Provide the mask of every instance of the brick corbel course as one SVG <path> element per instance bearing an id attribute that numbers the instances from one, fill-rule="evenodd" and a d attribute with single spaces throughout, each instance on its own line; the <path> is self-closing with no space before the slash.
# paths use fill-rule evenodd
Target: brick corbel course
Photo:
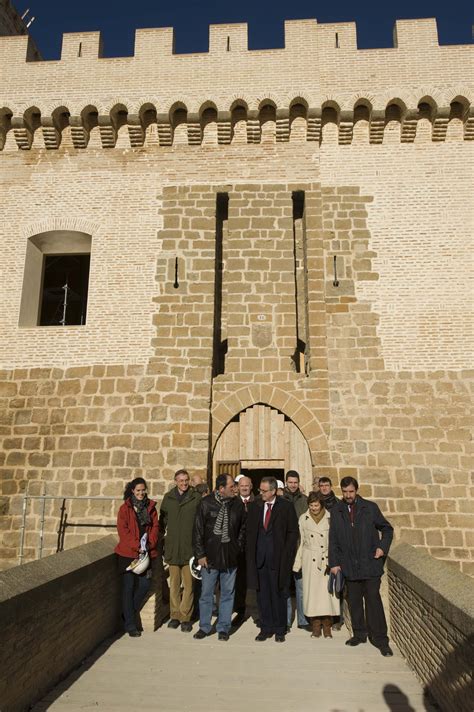
<path id="1" fill-rule="evenodd" d="M 472 712 L 472 704 L 474 645 L 474 591 L 471 578 L 440 560 L 433 558 L 425 552 L 401 542 L 392 549 L 388 561 L 390 612 L 392 636 L 408 663 L 425 686 L 426 691 L 434 698 L 444 712 Z"/>

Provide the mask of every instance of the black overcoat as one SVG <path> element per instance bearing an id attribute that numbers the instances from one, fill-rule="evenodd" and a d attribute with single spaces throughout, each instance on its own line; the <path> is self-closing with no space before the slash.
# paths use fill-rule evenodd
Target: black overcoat
<path id="1" fill-rule="evenodd" d="M 299 533 L 298 522 L 294 506 L 282 497 L 276 497 L 271 516 L 268 532 L 272 534 L 273 550 L 273 564 L 278 574 L 278 584 L 280 590 L 287 589 L 289 585 L 294 561 L 296 555 Z M 263 510 L 264 504 L 261 498 L 257 498 L 248 505 L 247 522 L 246 554 L 247 568 L 247 582 L 248 588 L 258 590 L 257 563 L 256 559 L 257 551 L 257 541 L 259 525 L 263 518 Z"/>
<path id="2" fill-rule="evenodd" d="M 393 537 L 393 528 L 382 514 L 377 504 L 357 495 L 354 513 L 354 526 L 351 525 L 347 504 L 342 501 L 337 503 L 331 510 L 329 538 L 329 567 L 340 566 L 346 579 L 351 580 L 362 580 L 379 577 L 383 574 L 384 565 Z M 381 548 L 384 552 L 384 557 L 375 560 L 374 556 L 377 548 Z"/>

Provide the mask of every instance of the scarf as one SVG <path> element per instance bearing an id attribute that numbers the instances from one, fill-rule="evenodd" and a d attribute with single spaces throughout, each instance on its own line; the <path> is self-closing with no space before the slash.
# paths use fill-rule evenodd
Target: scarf
<path id="1" fill-rule="evenodd" d="M 312 514 L 310 510 L 309 513 L 314 522 L 317 524 L 322 520 L 325 515 L 325 509 L 321 508 L 320 512 L 317 514 Z"/>
<path id="2" fill-rule="evenodd" d="M 151 523 L 151 519 L 149 514 L 147 510 L 150 502 L 146 495 L 143 500 L 139 500 L 132 494 L 130 499 L 132 504 L 136 511 L 137 517 L 140 525 L 145 526 L 149 525 Z"/>
<path id="3" fill-rule="evenodd" d="M 338 501 L 333 491 L 331 490 L 329 494 L 325 496 L 323 494 L 324 503 L 327 510 L 331 509 Z"/>
<path id="4" fill-rule="evenodd" d="M 221 497 L 218 492 L 215 492 L 215 499 L 220 504 L 220 508 L 216 520 L 213 531 L 216 536 L 220 536 L 222 544 L 230 542 L 229 529 L 229 513 L 228 508 L 231 498 L 229 497 Z"/>

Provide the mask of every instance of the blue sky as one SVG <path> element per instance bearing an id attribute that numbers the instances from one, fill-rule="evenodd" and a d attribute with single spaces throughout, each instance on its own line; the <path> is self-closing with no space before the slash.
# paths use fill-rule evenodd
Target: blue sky
<path id="1" fill-rule="evenodd" d="M 225 3 L 214 0 L 183 0 L 172 2 L 149 0 L 131 3 L 120 0 L 83 0 L 79 3 L 56 0 L 12 0 L 21 14 L 28 6 L 37 18 L 30 29 L 44 57 L 50 59 L 59 58 L 62 32 L 102 30 L 106 56 L 124 56 L 133 54 L 134 29 L 144 27 L 175 27 L 176 52 L 197 52 L 208 51 L 208 25 L 212 23 L 235 22 L 247 22 L 249 26 L 249 44 L 252 49 L 283 46 L 283 23 L 285 19 L 315 18 L 320 22 L 356 21 L 358 30 L 358 45 L 363 48 L 392 46 L 392 30 L 395 19 L 437 17 L 440 44 L 466 44 L 472 42 L 472 25 L 474 21 L 473 2 L 466 0 L 452 0 L 445 2 L 438 0 L 400 0 L 395 3 L 341 0 L 337 3 L 296 0 L 290 3 L 277 0 L 243 0 Z"/>

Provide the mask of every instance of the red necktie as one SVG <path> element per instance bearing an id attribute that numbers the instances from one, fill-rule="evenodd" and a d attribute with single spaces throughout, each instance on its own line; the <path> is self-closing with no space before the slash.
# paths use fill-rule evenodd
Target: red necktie
<path id="1" fill-rule="evenodd" d="M 269 525 L 270 518 L 271 516 L 272 504 L 267 504 L 267 509 L 265 515 L 264 524 L 264 528 L 266 531 Z"/>

